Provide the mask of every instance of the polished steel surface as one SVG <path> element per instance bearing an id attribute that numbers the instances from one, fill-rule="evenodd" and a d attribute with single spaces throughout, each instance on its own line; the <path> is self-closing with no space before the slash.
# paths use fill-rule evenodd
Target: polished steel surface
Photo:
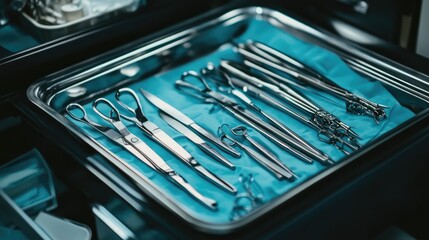
<path id="1" fill-rule="evenodd" d="M 220 177 L 201 166 L 197 160 L 179 144 L 155 124 L 146 117 L 144 113 L 138 96 L 131 88 L 122 88 L 116 91 L 115 98 L 119 104 L 133 114 L 132 118 L 117 112 L 118 115 L 132 122 L 142 130 L 147 135 L 166 149 L 172 153 L 182 161 L 199 173 L 205 178 L 216 184 L 224 190 L 234 193 L 238 190 L 232 185 L 227 182 Z M 125 95 L 130 96 L 136 107 L 134 109 L 120 99 Z"/>
<path id="2" fill-rule="evenodd" d="M 142 43 L 120 55 L 110 55 L 102 60 L 95 60 L 96 65 L 80 65 L 79 71 L 67 71 L 44 79 L 32 85 L 27 91 L 27 95 L 34 104 L 53 117 L 72 133 L 99 152 L 112 164 L 129 176 L 144 193 L 157 201 L 165 207 L 199 230 L 216 234 L 231 232 L 255 220 L 281 205 L 285 205 L 287 201 L 312 185 L 358 158 L 363 157 L 367 151 L 376 149 L 385 141 L 410 128 L 416 122 L 411 120 L 397 128 L 395 132 L 391 132 L 382 139 L 375 141 L 364 149 L 345 159 L 340 163 L 324 171 L 283 195 L 264 205 L 255 211 L 235 222 L 224 224 L 215 224 L 203 221 L 184 208 L 182 204 L 169 199 L 159 187 L 155 185 L 144 175 L 135 171 L 125 164 L 120 162 L 118 157 L 94 139 L 88 136 L 75 125 L 64 117 L 65 108 L 70 103 L 75 102 L 83 104 L 99 96 L 159 72 L 175 66 L 181 62 L 188 61 L 218 48 L 224 44 L 229 42 L 246 27 L 249 20 L 256 18 L 270 23 L 306 41 L 328 49 L 336 53 L 354 69 L 364 76 L 380 81 L 398 100 L 403 105 L 408 106 L 417 114 L 416 118 L 420 119 L 429 115 L 427 110 L 429 101 L 429 77 L 330 34 L 320 29 L 316 29 L 282 13 L 274 10 L 258 7 L 252 7 L 233 10 L 205 23 Z M 191 55 L 187 48 L 189 45 L 194 47 Z M 215 34 L 222 30 L 222 34 Z"/>
<path id="3" fill-rule="evenodd" d="M 158 108 L 169 115 L 185 125 L 190 127 L 195 130 L 199 134 L 207 139 L 226 152 L 230 154 L 235 157 L 239 157 L 241 155 L 237 151 L 221 143 L 219 139 L 215 136 L 196 123 L 188 117 L 167 103 L 160 99 L 154 95 L 140 88 L 141 93 L 153 104 Z"/>
<path id="4" fill-rule="evenodd" d="M 173 128 L 185 136 L 194 143 L 202 150 L 207 154 L 219 162 L 231 169 L 235 169 L 235 165 L 232 163 L 227 159 L 220 153 L 215 149 L 213 148 L 208 144 L 201 138 L 191 130 L 185 126 L 185 125 L 164 113 L 160 111 L 160 114 L 161 118 L 165 121 Z"/>

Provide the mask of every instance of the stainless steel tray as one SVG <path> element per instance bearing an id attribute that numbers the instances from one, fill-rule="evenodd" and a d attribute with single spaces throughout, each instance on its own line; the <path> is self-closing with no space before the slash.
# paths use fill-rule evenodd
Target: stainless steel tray
<path id="1" fill-rule="evenodd" d="M 282 204 L 308 187 L 360 157 L 364 156 L 367 151 L 374 149 L 381 145 L 384 141 L 393 137 L 401 131 L 405 131 L 414 123 L 416 118 L 428 117 L 429 90 L 428 77 L 329 34 L 320 30 L 313 28 L 277 11 L 259 7 L 251 7 L 231 11 L 213 20 L 185 30 L 164 36 L 138 46 L 129 51 L 94 64 L 90 67 L 80 66 L 79 71 L 69 72 L 61 76 L 49 77 L 31 86 L 27 92 L 29 99 L 36 105 L 62 124 L 69 130 L 100 153 L 114 165 L 130 177 L 142 191 L 175 213 L 195 228 L 211 233 L 220 234 L 233 231 L 253 221 Z M 338 164 L 324 171 L 283 195 L 264 205 L 255 211 L 237 221 L 224 224 L 214 224 L 197 218 L 182 208 L 180 204 L 165 196 L 163 191 L 140 172 L 135 171 L 116 159 L 114 154 L 99 143 L 85 134 L 77 127 L 64 117 L 65 106 L 72 102 L 87 102 L 101 95 L 171 68 L 181 63 L 189 61 L 214 50 L 241 33 L 250 19 L 258 18 L 267 21 L 279 28 L 306 41 L 326 48 L 338 54 L 350 66 L 362 75 L 378 80 L 391 92 L 402 105 L 406 106 L 417 115 L 398 127 L 392 132 L 345 159 Z M 134 67 L 145 70 L 138 73 L 127 76 L 127 72 L 132 71 Z M 100 76 L 109 76 L 104 78 Z"/>
<path id="2" fill-rule="evenodd" d="M 25 12 L 22 12 L 21 17 L 21 22 L 37 37 L 42 40 L 49 40 L 64 36 L 77 31 L 93 26 L 109 19 L 125 13 L 135 12 L 139 7 L 145 5 L 147 1 L 133 0 L 110 1 L 98 0 L 82 0 L 81 3 L 84 16 L 71 21 L 65 21 L 62 23 L 48 25 L 38 21 Z"/>

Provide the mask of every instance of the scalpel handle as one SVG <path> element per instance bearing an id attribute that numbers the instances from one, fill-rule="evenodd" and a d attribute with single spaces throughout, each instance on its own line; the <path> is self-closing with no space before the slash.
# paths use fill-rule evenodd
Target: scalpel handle
<path id="1" fill-rule="evenodd" d="M 176 173 L 174 172 L 169 172 L 168 175 L 169 175 L 169 179 L 177 184 L 184 189 L 193 197 L 197 200 L 199 201 L 209 208 L 213 210 L 217 210 L 217 203 L 214 199 L 208 198 L 204 196 L 191 186 L 186 180 Z"/>
<path id="2" fill-rule="evenodd" d="M 241 154 L 237 151 L 231 147 L 224 144 L 216 137 L 197 124 L 195 123 L 193 123 L 189 125 L 189 126 L 201 135 L 208 139 L 210 141 L 221 149 L 225 152 L 237 158 L 241 156 Z"/>

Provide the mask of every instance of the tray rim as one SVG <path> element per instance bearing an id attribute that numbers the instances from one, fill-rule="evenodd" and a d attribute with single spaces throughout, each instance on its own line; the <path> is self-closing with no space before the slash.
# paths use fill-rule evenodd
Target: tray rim
<path id="1" fill-rule="evenodd" d="M 27 96 L 31 102 L 58 121 L 70 131 L 88 144 L 112 163 L 118 167 L 134 180 L 137 177 L 147 185 L 139 187 L 143 192 L 151 197 L 197 229 L 201 230 L 208 233 L 217 234 L 229 233 L 242 227 L 257 219 L 261 216 L 279 206 L 305 189 L 363 155 L 368 151 L 377 147 L 381 144 L 380 141 L 371 146 L 367 146 L 365 150 L 351 156 L 332 167 L 323 171 L 286 193 L 282 195 L 238 221 L 227 223 L 216 224 L 203 221 L 186 212 L 186 210 L 181 209 L 179 205 L 164 195 L 162 190 L 156 188 L 154 184 L 142 174 L 133 172 L 129 169 L 125 170 L 118 165 L 113 153 L 105 149 L 99 144 L 89 138 L 73 125 L 68 126 L 66 118 L 60 114 L 39 98 L 36 92 L 40 92 L 42 85 L 48 83 L 57 83 L 69 79 L 60 77 L 52 78 L 48 78 L 31 85 L 27 91 Z M 275 18 L 281 19 L 285 25 L 289 24 L 291 27 L 310 35 L 318 37 L 324 36 L 321 39 L 336 46 L 347 47 L 355 55 L 366 58 L 369 62 L 374 62 L 388 69 L 397 71 L 419 81 L 423 79 L 429 79 L 429 77 L 416 71 L 401 65 L 338 37 L 319 29 L 311 27 L 281 12 L 263 7 L 254 6 L 230 10 L 213 20 L 199 24 L 189 29 L 170 33 L 148 42 L 129 53 L 125 54 L 120 57 L 132 55 L 146 50 L 157 44 L 157 40 L 167 38 L 173 38 L 188 33 L 189 31 L 219 23 L 241 15 L 247 15 L 247 17 L 255 17 L 261 14 L 268 15 Z M 413 118 L 403 123 L 397 127 L 400 131 L 389 133 L 385 140 L 391 138 L 410 127 L 413 119 L 422 115 L 428 115 L 429 112 L 427 108 Z M 87 74 L 94 68 L 85 69 L 85 71 L 72 77 L 76 79 Z M 112 61 L 102 63 L 107 65 L 114 64 Z"/>

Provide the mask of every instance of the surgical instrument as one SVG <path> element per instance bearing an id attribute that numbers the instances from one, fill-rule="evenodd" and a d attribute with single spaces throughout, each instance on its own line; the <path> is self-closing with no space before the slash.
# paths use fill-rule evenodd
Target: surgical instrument
<path id="1" fill-rule="evenodd" d="M 230 61 L 221 61 L 221 67 L 225 69 L 232 74 L 235 75 L 261 89 L 270 91 L 293 105 L 311 116 L 313 120 L 322 126 L 332 128 L 338 131 L 346 132 L 351 137 L 358 138 L 358 135 L 348 126 L 339 119 L 325 110 L 318 106 L 313 102 L 289 87 L 288 87 L 283 84 L 276 83 L 273 79 L 265 75 L 256 75 L 250 71 L 247 67 L 239 63 Z"/>
<path id="2" fill-rule="evenodd" d="M 276 164 L 292 174 L 295 178 L 298 178 L 291 169 L 288 168 L 284 163 L 279 160 L 275 154 L 270 151 L 261 144 L 251 137 L 248 133 L 248 131 L 246 127 L 242 125 L 231 128 L 227 125 L 227 126 L 231 132 L 234 136 L 241 137 L 247 140 L 252 146 L 258 150 L 269 159 Z"/>
<path id="3" fill-rule="evenodd" d="M 259 99 L 269 104 L 286 113 L 305 124 L 311 127 L 316 130 L 320 141 L 322 141 L 333 145 L 341 151 L 348 155 L 353 151 L 358 150 L 361 146 L 354 137 L 344 134 L 344 131 L 339 131 L 334 127 L 322 121 L 317 121 L 317 119 L 311 116 L 307 117 L 297 111 L 293 110 L 286 106 L 270 95 L 261 90 L 258 86 L 262 86 L 255 82 L 249 81 L 245 82 L 237 77 L 232 77 L 231 80 L 235 85 L 243 89 L 243 92 L 246 92 Z"/>
<path id="4" fill-rule="evenodd" d="M 118 103 L 134 115 L 131 117 L 117 112 L 119 116 L 137 125 L 147 135 L 162 146 L 168 150 L 193 169 L 198 173 L 218 186 L 232 193 L 236 193 L 237 189 L 231 184 L 222 179 L 205 168 L 188 152 L 175 141 L 167 134 L 155 124 L 148 119 L 144 114 L 137 94 L 131 88 L 123 88 L 116 91 L 115 97 Z M 122 102 L 121 97 L 126 95 L 130 96 L 135 105 L 135 109 L 131 107 L 123 101 Z M 117 121 L 121 123 L 120 119 L 109 118 L 113 122 Z M 94 107 L 96 107 L 98 102 L 96 99 Z M 117 111 L 111 104 L 113 111 Z M 101 102 L 107 103 L 106 100 Z"/>
<path id="5" fill-rule="evenodd" d="M 216 149 L 213 148 L 201 138 L 199 136 L 189 129 L 183 124 L 171 117 L 161 111 L 159 113 L 162 119 L 166 122 L 173 128 L 185 136 L 195 144 L 203 151 L 217 161 L 231 169 L 235 169 L 236 168 L 234 164 L 233 164 L 216 150 Z"/>
<path id="6" fill-rule="evenodd" d="M 246 93 L 239 90 L 235 87 L 229 74 L 223 70 L 215 67 L 213 63 L 208 63 L 206 67 L 201 70 L 202 74 L 216 81 L 219 86 L 218 89 L 221 91 L 225 91 L 233 95 L 244 103 L 252 109 L 261 115 L 271 123 L 275 127 L 292 138 L 291 141 L 295 141 L 298 142 L 294 145 L 298 145 L 300 144 L 305 147 L 310 151 L 316 154 L 321 155 L 325 155 L 325 154 L 300 137 L 293 131 L 287 127 L 281 122 L 258 107 L 246 94 Z M 328 162 L 322 162 L 325 164 L 331 162 L 328 158 Z"/>
<path id="7" fill-rule="evenodd" d="M 291 137 L 283 133 L 279 130 L 266 123 L 260 118 L 240 105 L 233 99 L 219 92 L 213 91 L 205 80 L 197 73 L 193 71 L 189 71 L 182 74 L 182 78 L 175 83 L 176 87 L 188 94 L 204 101 L 213 103 L 217 103 L 237 118 L 245 123 L 250 125 L 272 140 L 277 144 L 296 156 L 300 159 L 311 164 L 313 158 L 320 158 L 320 161 L 326 161 L 329 156 L 316 154 L 302 146 L 291 140 Z M 198 83 L 191 83 L 186 80 L 187 78 L 196 79 L 199 83 L 199 87 L 194 84 Z M 292 147 L 288 144 L 294 145 Z"/>
<path id="8" fill-rule="evenodd" d="M 305 124 L 314 129 L 317 133 L 319 140 L 333 145 L 341 151 L 347 155 L 356 150 L 361 146 L 353 139 L 344 139 L 345 136 L 340 136 L 329 129 L 324 129 L 313 121 L 305 116 L 291 109 L 280 102 L 268 94 L 256 87 L 237 78 L 232 77 L 231 80 L 233 84 L 240 88 L 245 92 L 250 94 L 254 97 L 261 100 L 270 105 L 293 117 L 299 121 Z"/>
<path id="9" fill-rule="evenodd" d="M 245 152 L 252 158 L 268 170 L 280 180 L 285 179 L 290 179 L 294 177 L 293 172 L 287 168 L 282 167 L 273 162 L 257 151 L 237 141 L 232 137 L 223 131 L 223 127 L 227 126 L 229 128 L 228 124 L 224 124 L 218 128 L 218 133 L 219 137 L 223 143 L 233 147 L 233 146 L 237 146 Z"/>
<path id="10" fill-rule="evenodd" d="M 230 147 L 224 145 L 218 138 L 184 114 L 172 106 L 167 103 L 156 96 L 142 89 L 139 89 L 145 98 L 159 109 L 173 118 L 192 129 L 199 134 L 214 144 L 225 152 L 235 157 L 240 157 L 240 153 Z"/>
<path id="11" fill-rule="evenodd" d="M 74 103 L 70 103 L 66 108 L 68 115 L 75 120 L 83 123 L 91 127 L 128 151 L 149 167 L 162 175 L 182 188 L 193 197 L 211 209 L 217 209 L 217 202 L 214 200 L 204 196 L 190 185 L 186 180 L 175 172 L 169 165 L 138 138 L 134 136 L 123 126 L 122 132 L 119 132 L 110 127 L 101 125 L 89 119 L 85 110 L 81 105 Z M 139 172 L 135 168 L 129 165 L 126 161 L 119 159 L 126 166 L 131 170 L 135 172 Z M 134 143 L 139 143 L 139 146 L 143 146 L 143 149 L 137 147 Z M 127 138 L 123 135 L 129 134 Z M 76 113 L 77 110 L 80 113 Z M 147 153 L 143 153 L 144 150 Z"/>
<path id="12" fill-rule="evenodd" d="M 377 123 L 387 118 L 385 110 L 388 107 L 371 101 L 355 94 L 343 88 L 334 82 L 313 69 L 277 50 L 262 43 L 249 40 L 245 45 L 249 51 L 241 51 L 241 54 L 247 58 L 265 65 L 287 74 L 299 80 L 302 84 L 306 84 L 316 88 L 327 92 L 344 100 L 346 104 L 346 111 L 351 114 L 372 116 Z M 238 47 L 244 49 L 242 45 Z"/>
<path id="13" fill-rule="evenodd" d="M 223 60 L 220 64 L 223 69 L 249 83 L 263 90 L 267 90 L 273 93 L 280 98 L 285 100 L 300 110 L 311 116 L 313 121 L 324 128 L 330 128 L 334 130 L 348 135 L 353 138 L 358 138 L 358 135 L 348 126 L 337 117 L 331 114 L 300 94 L 289 88 L 288 92 L 284 91 L 277 84 L 272 84 L 273 80 L 266 76 L 258 75 L 257 77 L 253 75 L 247 67 L 237 62 L 227 61 Z"/>

